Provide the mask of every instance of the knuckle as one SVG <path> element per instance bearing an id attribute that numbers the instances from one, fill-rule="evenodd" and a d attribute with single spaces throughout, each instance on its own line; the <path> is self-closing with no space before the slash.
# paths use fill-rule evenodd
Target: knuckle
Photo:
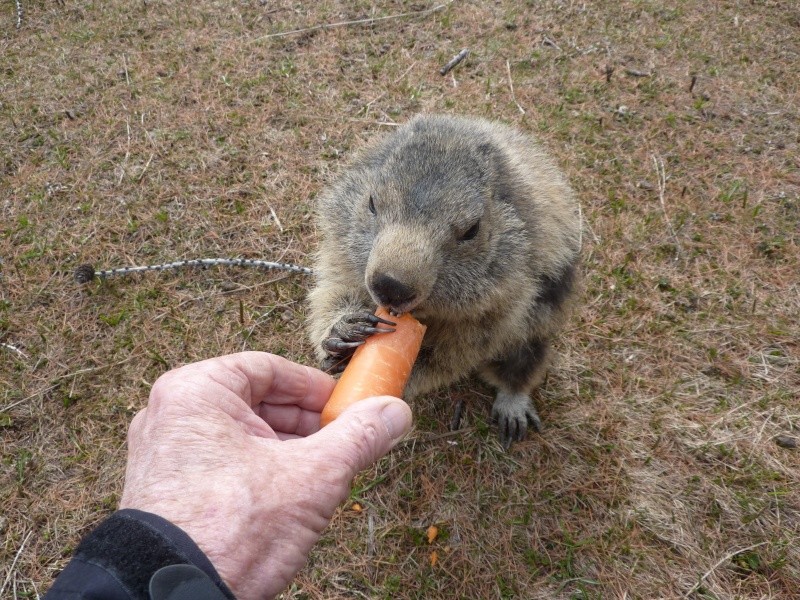
<path id="1" fill-rule="evenodd" d="M 164 398 L 168 397 L 174 389 L 176 384 L 176 380 L 175 371 L 168 371 L 160 376 L 153 384 L 150 391 L 149 404 L 158 404 L 162 402 Z"/>
<path id="2" fill-rule="evenodd" d="M 145 415 L 146 409 L 142 409 L 135 414 L 129 426 L 127 434 L 127 439 L 130 444 L 138 439 L 144 427 Z"/>

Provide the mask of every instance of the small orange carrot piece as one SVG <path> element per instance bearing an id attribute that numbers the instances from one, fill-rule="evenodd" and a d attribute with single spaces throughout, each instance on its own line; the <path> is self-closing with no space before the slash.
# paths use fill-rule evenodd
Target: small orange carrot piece
<path id="1" fill-rule="evenodd" d="M 320 421 L 322 428 L 340 415 L 347 407 L 356 402 L 370 397 L 386 395 L 401 397 L 420 348 L 426 327 L 407 313 L 397 317 L 390 315 L 382 307 L 375 312 L 376 316 L 396 323 L 395 331 L 390 333 L 380 333 L 372 335 L 356 351 L 342 374 L 321 414 Z"/>

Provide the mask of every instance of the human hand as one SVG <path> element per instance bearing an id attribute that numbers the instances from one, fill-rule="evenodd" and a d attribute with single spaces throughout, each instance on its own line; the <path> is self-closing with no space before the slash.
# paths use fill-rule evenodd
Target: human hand
<path id="1" fill-rule="evenodd" d="M 271 598 L 284 589 L 304 563 L 338 505 L 348 496 L 353 477 L 388 452 L 411 428 L 411 411 L 403 401 L 388 397 L 368 399 L 353 406 L 323 430 L 319 430 L 319 414 L 334 386 L 334 380 L 322 372 L 270 354 L 246 352 L 190 364 L 162 375 L 153 385 L 148 405 L 133 418 L 128 435 L 128 463 L 120 508 L 134 508 L 160 515 L 183 529 L 205 553 L 238 599 Z"/>

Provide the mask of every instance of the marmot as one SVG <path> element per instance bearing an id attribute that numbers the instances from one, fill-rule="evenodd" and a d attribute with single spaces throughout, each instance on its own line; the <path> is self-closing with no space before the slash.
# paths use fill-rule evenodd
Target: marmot
<path id="1" fill-rule="evenodd" d="M 544 380 L 552 338 L 562 327 L 577 289 L 581 222 L 577 203 L 565 178 L 533 139 L 507 126 L 473 118 L 420 115 L 360 153 L 349 168 L 320 196 L 317 214 L 321 240 L 314 267 L 316 282 L 310 296 L 309 335 L 325 367 L 344 362 L 367 337 L 384 328 L 371 314 L 378 304 L 395 314 L 409 312 L 429 327 L 406 390 L 407 399 L 448 384 L 474 372 L 498 389 L 491 416 L 498 423 L 500 441 L 505 448 L 525 437 L 529 425 L 539 432 L 541 423 L 529 394 Z"/>

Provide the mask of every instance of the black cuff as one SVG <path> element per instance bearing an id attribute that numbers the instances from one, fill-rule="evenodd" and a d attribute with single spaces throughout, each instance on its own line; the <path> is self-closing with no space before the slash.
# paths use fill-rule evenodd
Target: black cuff
<path id="1" fill-rule="evenodd" d="M 161 568 L 152 576 L 149 586 L 151 600 L 226 600 L 226 597 L 219 588 L 215 586 L 206 574 L 194 565 L 182 564 L 176 564 Z"/>
<path id="2" fill-rule="evenodd" d="M 132 599 L 148 599 L 150 580 L 155 573 L 163 567 L 176 564 L 189 564 L 197 566 L 229 600 L 236 599 L 221 579 L 208 558 L 183 530 L 166 520 L 154 514 L 132 509 L 119 510 L 105 520 L 80 543 L 71 562 L 59 577 L 52 591 L 64 584 L 73 589 L 83 578 L 80 573 L 87 567 L 98 576 L 102 570 Z"/>

